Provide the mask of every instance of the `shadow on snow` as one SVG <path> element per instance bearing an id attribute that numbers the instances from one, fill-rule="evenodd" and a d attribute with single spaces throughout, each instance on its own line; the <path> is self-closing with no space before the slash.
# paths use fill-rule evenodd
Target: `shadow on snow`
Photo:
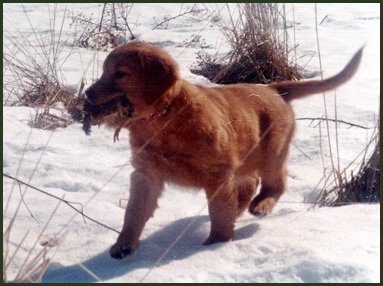
<path id="1" fill-rule="evenodd" d="M 203 251 L 213 251 L 225 245 L 221 243 L 208 246 L 202 246 L 202 243 L 207 236 L 205 224 L 209 224 L 210 221 L 208 216 L 199 216 L 180 219 L 159 230 L 141 241 L 139 249 L 131 255 L 121 260 L 116 260 L 110 257 L 108 249 L 91 258 L 81 263 L 85 267 L 81 267 L 79 264 L 68 266 L 63 266 L 58 263 L 52 263 L 45 273 L 42 279 L 43 283 L 97 282 L 97 279 L 87 272 L 84 268 L 88 269 L 102 280 L 109 280 L 126 274 L 137 269 L 149 269 L 154 266 L 157 260 L 184 229 L 189 224 L 193 221 L 192 225 L 186 233 L 160 262 L 158 266 L 165 265 L 172 261 L 185 259 Z M 258 224 L 254 223 L 235 230 L 236 241 L 251 237 L 259 228 Z"/>

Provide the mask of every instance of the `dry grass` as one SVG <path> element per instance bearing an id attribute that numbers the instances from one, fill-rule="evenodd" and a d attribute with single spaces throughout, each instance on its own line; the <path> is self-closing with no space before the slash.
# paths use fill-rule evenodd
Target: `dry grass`
<path id="1" fill-rule="evenodd" d="M 326 179 L 323 187 L 319 195 L 316 205 L 321 206 L 338 206 L 355 203 L 373 203 L 380 202 L 380 141 L 379 124 L 377 124 L 373 135 L 364 149 L 349 165 L 340 172 L 340 171 L 333 169 Z M 330 187 L 327 183 L 332 176 L 334 176 L 334 171 L 336 179 L 332 184 L 334 186 Z M 356 162 L 360 162 L 356 168 L 351 169 L 351 165 Z"/>
<path id="2" fill-rule="evenodd" d="M 288 43 L 288 38 L 286 28 L 287 25 L 284 13 L 284 5 L 268 3 L 241 3 L 236 6 L 238 10 L 235 12 L 239 15 L 235 21 L 233 13 L 229 11 L 231 18 L 230 23 L 218 22 L 224 35 L 231 47 L 231 51 L 222 59 L 207 54 L 202 52 L 198 54 L 199 62 L 197 68 L 193 69 L 194 73 L 203 75 L 208 78 L 213 82 L 222 84 L 241 83 L 267 83 L 285 80 L 297 80 L 302 78 L 299 68 L 289 60 L 289 55 L 290 51 Z"/>
<path id="3" fill-rule="evenodd" d="M 61 38 L 62 30 L 61 30 L 65 15 L 65 12 L 59 30 L 57 30 L 57 23 L 52 23 L 51 29 L 53 32 L 47 35 L 43 33 L 39 33 L 31 26 L 33 33 L 33 37 L 28 38 L 21 33 L 14 35 L 6 30 L 4 32 L 9 40 L 4 47 L 3 57 L 4 69 L 4 91 L 8 94 L 7 98 L 3 99 L 3 105 L 14 106 L 27 106 L 35 109 L 35 117 L 31 119 L 30 125 L 37 128 L 50 129 L 58 127 L 65 127 L 69 124 L 75 121 L 80 121 L 82 117 L 82 105 L 83 101 L 82 88 L 78 91 L 70 90 L 64 87 L 62 80 L 61 67 L 66 59 L 70 56 L 71 51 L 64 53 Z M 51 112 L 51 107 L 58 103 L 62 103 L 64 109 L 71 115 L 71 119 L 57 116 Z M 32 38 L 38 43 L 38 45 L 31 43 Z"/>
<path id="4" fill-rule="evenodd" d="M 11 50 L 3 53 L 4 62 L 8 70 L 8 74 L 13 78 L 14 82 L 10 84 L 5 81 L 4 88 L 9 94 L 9 98 L 5 100 L 4 105 L 33 107 L 36 112 L 35 118 L 31 120 L 30 125 L 37 128 L 50 129 L 55 126 L 58 127 L 64 127 L 75 121 L 80 121 L 82 117 L 82 104 L 84 100 L 82 93 L 67 89 L 60 83 L 58 70 L 59 68 L 52 59 L 52 55 L 47 55 L 42 57 L 43 61 L 39 62 L 34 60 L 27 48 L 19 49 L 28 60 L 21 60 L 12 56 Z M 61 102 L 63 106 L 71 116 L 72 120 L 58 117 L 50 112 L 51 106 Z M 43 55 L 43 50 L 40 55 Z"/>
<path id="5" fill-rule="evenodd" d="M 111 47 L 115 47 L 120 44 L 125 43 L 129 40 L 134 40 L 137 36 L 132 31 L 127 19 L 134 5 L 130 3 L 104 3 L 102 9 L 101 16 L 97 18 L 92 15 L 88 16 L 83 13 L 71 13 L 67 16 L 71 19 L 71 25 L 75 31 L 73 45 L 79 47 L 88 48 L 94 50 L 106 50 Z"/>
<path id="6" fill-rule="evenodd" d="M 71 51 L 64 52 L 63 47 L 62 31 L 66 10 L 60 19 L 56 5 L 48 6 L 49 12 L 50 26 L 43 28 L 50 32 L 43 33 L 37 30 L 30 20 L 28 12 L 24 9 L 24 20 L 30 25 L 28 31 L 20 32 L 16 29 L 4 29 L 5 43 L 3 47 L 3 90 L 7 97 L 3 99 L 3 106 L 25 106 L 32 107 L 36 113 L 29 123 L 32 126 L 37 128 L 52 129 L 59 127 L 65 127 L 78 117 L 77 110 L 81 101 L 81 89 L 76 92 L 66 89 L 62 83 L 61 68 L 67 58 L 71 55 Z M 42 276 L 49 264 L 52 246 L 39 244 L 57 211 L 58 205 L 42 227 L 37 237 L 28 230 L 22 231 L 17 235 L 14 227 L 19 220 L 21 209 L 25 207 L 30 210 L 23 199 L 28 187 L 22 190 L 20 184 L 12 183 L 7 191 L 8 196 L 4 204 L 3 215 L 4 219 L 3 238 L 3 282 L 40 282 Z M 61 117 L 51 112 L 56 104 L 62 104 L 64 109 L 71 110 L 72 119 Z M 23 151 L 22 150 L 15 176 L 19 176 L 20 165 L 22 165 L 32 131 L 31 129 Z M 43 150 L 29 179 L 29 183 L 33 177 L 44 152 Z M 19 189 L 19 197 L 17 197 L 17 185 Z"/>
<path id="7" fill-rule="evenodd" d="M 336 91 L 332 99 L 334 100 L 335 124 L 335 139 L 330 134 L 329 120 L 328 113 L 328 108 L 325 94 L 323 94 L 323 98 L 325 118 L 325 127 L 327 135 L 328 146 L 331 164 L 329 173 L 325 165 L 321 142 L 320 144 L 324 175 L 321 181 L 323 180 L 323 186 L 319 194 L 318 199 L 314 206 L 337 206 L 355 203 L 365 203 L 380 202 L 380 124 L 378 120 L 373 133 L 365 147 L 359 155 L 345 168 L 341 168 L 340 163 L 340 158 L 338 125 L 337 98 Z M 315 3 L 315 20 L 316 26 L 317 47 L 321 76 L 323 80 L 322 62 L 321 58 L 318 23 L 317 5 Z M 334 139 L 336 147 L 333 151 L 332 144 Z M 355 169 L 350 170 L 350 166 L 357 164 Z M 320 137 L 322 136 L 320 130 Z"/>

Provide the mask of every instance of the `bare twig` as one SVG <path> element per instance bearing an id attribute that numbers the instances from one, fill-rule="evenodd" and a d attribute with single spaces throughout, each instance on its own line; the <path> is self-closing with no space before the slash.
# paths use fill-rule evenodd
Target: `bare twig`
<path id="1" fill-rule="evenodd" d="M 164 24 L 169 22 L 177 18 L 185 16 L 185 15 L 194 13 L 198 12 L 198 9 L 196 9 L 197 5 L 198 4 L 194 4 L 191 8 L 179 14 L 172 17 L 165 17 L 163 21 L 162 21 L 152 28 L 152 30 L 154 30 L 164 25 Z"/>
<path id="2" fill-rule="evenodd" d="M 128 30 L 130 35 L 130 39 L 133 40 L 137 38 L 133 33 L 127 20 L 127 18 L 134 4 L 131 4 L 130 8 L 125 12 L 127 13 L 121 13 L 121 17 L 123 18 L 125 25 Z"/>
<path id="3" fill-rule="evenodd" d="M 25 275 L 26 269 L 30 268 L 33 264 L 29 263 L 28 262 L 30 257 L 32 257 L 32 253 L 37 245 L 41 237 L 45 231 L 48 227 L 50 223 L 57 211 L 61 203 L 61 201 L 59 201 L 41 230 L 35 241 L 32 246 L 31 250 L 20 267 L 15 279 L 15 281 L 20 281 L 26 279 Z M 37 255 L 36 254 L 35 259 Z M 44 261 L 41 262 L 44 263 Z"/>
<path id="4" fill-rule="evenodd" d="M 318 21 L 317 4 L 315 2 L 315 26 L 317 45 L 318 55 L 320 70 L 320 74 L 322 81 L 323 79 L 323 74 L 322 61 L 320 49 L 319 33 L 318 28 Z M 327 135 L 330 158 L 331 162 L 332 170 L 336 170 L 334 162 L 330 133 L 329 122 L 328 120 L 325 121 L 326 127 Z M 324 107 L 325 117 L 328 118 L 328 115 L 326 97 L 325 93 L 323 93 L 323 101 Z M 335 180 L 337 179 L 336 173 L 334 172 L 333 172 Z"/>
<path id="5" fill-rule="evenodd" d="M 363 129 L 370 129 L 372 128 L 368 127 L 353 123 L 342 120 L 337 119 L 333 119 L 324 117 L 315 117 L 317 118 L 311 117 L 302 117 L 300 118 L 299 118 L 294 119 L 300 121 L 303 120 L 308 120 L 313 122 L 314 121 L 329 121 L 337 123 L 345 124 L 350 126 L 350 128 L 353 127 L 355 127 Z"/>
<path id="6" fill-rule="evenodd" d="M 17 183 L 18 183 L 20 198 L 21 198 L 21 202 L 22 202 L 32 218 L 38 223 L 39 223 L 39 222 L 35 216 L 34 216 L 32 212 L 29 208 L 27 204 L 24 199 L 24 194 L 21 189 L 21 185 L 18 181 Z"/>
<path id="7" fill-rule="evenodd" d="M 105 9 L 107 4 L 105 3 L 104 2 L 103 9 L 101 15 L 101 17 L 99 25 L 99 32 L 101 32 L 102 25 L 104 16 Z"/>
<path id="8" fill-rule="evenodd" d="M 328 17 L 328 15 L 326 15 L 321 21 L 319 24 L 320 26 Z"/>
<path id="9" fill-rule="evenodd" d="M 64 199 L 54 195 L 50 193 L 33 186 L 25 182 L 10 175 L 3 173 L 3 176 L 10 179 L 16 181 L 14 182 L 20 183 L 27 186 L 32 189 L 40 192 L 51 197 L 61 201 L 80 214 L 85 218 L 93 222 L 113 231 L 117 233 L 121 233 L 119 231 L 100 222 L 95 219 L 94 219 L 87 215 L 83 212 L 83 207 L 81 203 L 73 202 Z M 72 205 L 77 204 L 81 205 L 81 210 Z"/>

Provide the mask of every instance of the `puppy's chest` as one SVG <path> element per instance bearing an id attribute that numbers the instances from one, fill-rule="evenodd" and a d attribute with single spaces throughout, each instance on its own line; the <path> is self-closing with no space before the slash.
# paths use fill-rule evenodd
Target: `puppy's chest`
<path id="1" fill-rule="evenodd" d="M 155 169 L 161 173 L 168 180 L 179 184 L 200 187 L 202 183 L 202 178 L 206 178 L 221 172 L 229 167 L 230 163 L 224 154 L 217 149 L 217 144 L 207 135 L 195 134 L 192 136 L 189 134 L 181 134 L 164 134 L 151 142 L 146 144 L 146 146 L 139 144 L 134 147 L 136 150 L 140 148 L 139 145 L 141 145 L 141 151 L 137 156 L 142 165 Z"/>
<path id="2" fill-rule="evenodd" d="M 188 169 L 195 168 L 201 160 L 201 157 L 206 157 L 206 153 L 209 151 L 211 152 L 211 148 L 207 147 L 205 140 L 201 139 L 201 140 L 192 139 L 170 136 L 163 138 L 158 142 L 153 142 L 153 144 L 148 144 L 147 148 L 144 148 L 146 152 L 155 156 L 155 160 L 160 164 L 169 169 L 178 169 L 182 167 Z"/>
<path id="3" fill-rule="evenodd" d="M 163 175 L 166 180 L 176 183 L 184 185 L 194 186 L 198 187 L 198 179 L 203 175 L 201 171 L 208 169 L 208 166 L 201 166 L 205 164 L 200 159 L 200 154 L 187 149 L 179 149 L 169 145 L 164 148 L 156 148 L 152 146 L 145 147 L 145 156 L 148 163 Z"/>

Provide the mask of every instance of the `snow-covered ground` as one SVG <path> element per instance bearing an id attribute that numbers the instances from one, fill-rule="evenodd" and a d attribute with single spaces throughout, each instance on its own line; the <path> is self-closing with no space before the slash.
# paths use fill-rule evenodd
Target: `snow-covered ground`
<path id="1" fill-rule="evenodd" d="M 52 217 L 52 213 L 57 206 L 58 200 L 29 188 L 21 201 L 20 194 L 26 187 L 3 177 L 3 233 L 9 224 L 18 205 L 22 202 L 10 234 L 6 262 L 7 279 L 12 280 L 22 265 L 29 250 L 34 248 L 34 254 L 43 249 L 40 243 L 45 241 L 52 244 L 46 256 L 52 261 L 43 277 L 42 282 L 326 282 L 380 282 L 380 205 L 350 205 L 334 208 L 310 208 L 318 194 L 317 185 L 323 175 L 323 165 L 331 166 L 326 131 L 322 128 L 322 161 L 319 128 L 308 121 L 297 121 L 298 128 L 291 149 L 289 164 L 288 190 L 271 215 L 260 219 L 246 214 L 236 221 L 235 241 L 205 247 L 201 245 L 210 228 L 204 192 L 168 185 L 159 202 L 159 208 L 152 219 L 148 222 L 141 238 L 141 247 L 132 255 L 119 262 L 109 257 L 108 250 L 118 233 L 84 218 L 62 202 Z M 120 132 L 120 140 L 113 144 L 113 131 L 103 128 L 94 128 L 91 136 L 85 136 L 79 123 L 51 131 L 30 128 L 28 123 L 34 115 L 34 110 L 26 107 L 3 106 L 3 172 L 73 203 L 87 215 L 117 230 L 121 229 L 132 169 L 129 163 L 130 154 L 127 131 Z M 359 47 L 366 45 L 361 66 L 353 79 L 337 90 L 337 118 L 373 128 L 380 109 L 380 4 L 318 4 L 317 11 L 320 48 L 324 77 L 329 76 L 339 71 Z M 207 80 L 190 72 L 191 65 L 196 62 L 197 45 L 186 47 L 185 43 L 198 34 L 212 47 L 211 52 L 224 53 L 228 48 L 218 28 L 213 22 L 186 17 L 178 18 L 171 22 L 168 29 L 151 29 L 166 15 L 178 15 L 181 4 L 135 4 L 129 15 L 133 31 L 143 40 L 160 43 L 173 55 L 180 65 L 182 76 L 192 82 L 208 84 Z M 62 14 L 65 10 L 97 15 L 101 14 L 102 4 L 3 4 L 4 46 L 17 57 L 22 57 L 12 41 L 38 52 L 42 50 L 36 36 L 50 33 L 49 27 L 56 8 L 56 30 L 60 29 Z M 286 4 L 287 17 L 292 21 L 293 7 L 295 19 L 295 38 L 299 62 L 310 72 L 317 73 L 319 69 L 315 28 L 315 4 Z M 74 88 L 78 87 L 84 72 L 88 86 L 100 74 L 102 61 L 108 52 L 98 53 L 64 44 L 62 54 L 69 55 L 61 69 L 65 84 Z M 340 166 L 345 167 L 362 151 L 373 131 L 341 125 L 338 127 Z M 297 117 L 321 117 L 324 113 L 322 94 L 292 102 Z M 69 20 L 65 19 L 61 40 L 70 41 L 73 30 L 69 26 Z M 326 96 L 330 118 L 334 118 L 334 91 Z M 210 11 L 221 9 L 223 18 L 227 8 L 213 4 L 200 4 Z M 335 127 L 331 125 L 331 137 L 335 148 Z M 289 28 L 290 39 L 293 39 L 293 29 Z M 7 77 L 3 77 L 4 84 L 10 84 Z"/>

